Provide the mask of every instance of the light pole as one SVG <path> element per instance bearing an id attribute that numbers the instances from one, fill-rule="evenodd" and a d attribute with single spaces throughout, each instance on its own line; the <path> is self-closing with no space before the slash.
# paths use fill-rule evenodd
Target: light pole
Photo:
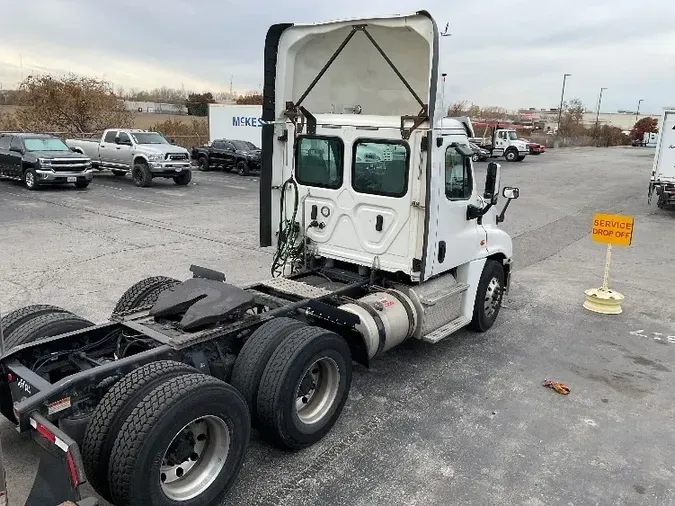
<path id="1" fill-rule="evenodd" d="M 561 96 L 559 111 L 557 125 L 556 136 L 557 136 L 560 129 L 561 117 L 564 98 L 564 95 L 567 76 L 568 77 L 572 75 L 568 73 L 565 73 L 563 77 Z"/>
<path id="2" fill-rule="evenodd" d="M 601 87 L 599 97 L 596 115 L 596 122 L 595 126 L 596 130 L 597 131 L 599 124 L 599 116 L 601 104 L 602 99 L 603 91 L 607 89 L 606 87 Z"/>
<path id="3" fill-rule="evenodd" d="M 636 123 L 639 121 L 639 117 L 640 105 L 643 100 L 644 102 L 644 99 L 639 99 L 638 104 L 636 115 Z"/>

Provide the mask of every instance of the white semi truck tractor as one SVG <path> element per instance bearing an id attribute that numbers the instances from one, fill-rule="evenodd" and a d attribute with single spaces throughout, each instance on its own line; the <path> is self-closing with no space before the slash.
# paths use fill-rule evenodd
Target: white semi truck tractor
<path id="1" fill-rule="evenodd" d="M 438 27 L 428 13 L 301 25 L 272 25 L 266 37 L 260 201 L 260 245 L 276 247 L 270 279 L 242 287 L 228 284 L 225 273 L 192 265 L 192 278 L 182 281 L 161 276 L 140 280 L 122 295 L 108 322 L 96 325 L 61 308 L 48 305 L 28 306 L 3 317 L 5 350 L 0 361 L 0 411 L 22 431 L 32 431 L 41 444 L 63 460 L 71 493 L 87 479 L 101 496 L 118 506 L 218 505 L 239 472 L 252 426 L 270 443 L 292 451 L 317 443 L 331 430 L 348 399 L 354 361 L 368 366 L 388 349 L 414 339 L 436 344 L 464 327 L 487 332 L 497 319 L 512 271 L 512 240 L 499 226 L 509 201 L 518 197 L 518 188 L 500 188 L 500 166 L 489 163 L 483 192 L 475 176 L 468 139 L 473 133 L 470 120 L 445 118 L 440 106 Z M 500 214 L 496 208 L 500 194 L 507 200 Z"/>

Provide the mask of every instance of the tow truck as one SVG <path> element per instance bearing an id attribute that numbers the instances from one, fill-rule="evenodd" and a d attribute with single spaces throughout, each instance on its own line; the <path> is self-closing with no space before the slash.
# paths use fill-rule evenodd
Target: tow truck
<path id="1" fill-rule="evenodd" d="M 226 273 L 193 264 L 192 277 L 182 281 L 157 275 L 137 282 L 122 295 L 107 322 L 96 324 L 54 305 L 33 305 L 8 313 L 2 320 L 4 349 L 0 362 L 0 412 L 22 431 L 28 431 L 60 458 L 62 485 L 49 488 L 55 499 L 73 499 L 86 479 L 103 498 L 119 506 L 218 505 L 239 473 L 252 428 L 273 445 L 294 451 L 317 443 L 331 430 L 347 402 L 354 362 L 368 367 L 380 354 L 410 339 L 435 344 L 467 326 L 478 332 L 488 331 L 497 319 L 512 273 L 512 239 L 499 226 L 512 199 L 519 198 L 518 188 L 500 188 L 500 165 L 489 163 L 483 192 L 478 190 L 468 138 L 474 135 L 469 118 L 446 118 L 440 104 L 438 27 L 429 13 L 422 11 L 413 14 L 302 25 L 278 24 L 268 29 L 264 52 L 265 70 L 260 197 L 260 246 L 275 247 L 270 279 L 240 288 L 227 282 Z M 36 482 L 51 482 L 42 464 Z M 500 213 L 496 209 L 500 193 L 507 201 Z"/>
<path id="2" fill-rule="evenodd" d="M 530 149 L 527 142 L 519 138 L 515 129 L 511 127 L 498 124 L 490 124 L 485 130 L 482 138 L 477 139 L 480 147 L 489 151 L 492 157 L 499 157 L 503 156 L 508 162 L 523 161 L 530 152 Z"/>

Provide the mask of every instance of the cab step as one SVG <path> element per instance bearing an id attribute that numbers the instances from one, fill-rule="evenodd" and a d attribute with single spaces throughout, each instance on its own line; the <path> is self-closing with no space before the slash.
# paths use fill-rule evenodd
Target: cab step
<path id="1" fill-rule="evenodd" d="M 470 323 L 471 319 L 465 316 L 461 316 L 456 319 L 423 336 L 421 340 L 434 344 L 447 337 Z"/>

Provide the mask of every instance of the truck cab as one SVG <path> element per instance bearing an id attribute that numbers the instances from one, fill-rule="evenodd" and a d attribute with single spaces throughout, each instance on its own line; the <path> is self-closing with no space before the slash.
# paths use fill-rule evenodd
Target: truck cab
<path id="1" fill-rule="evenodd" d="M 490 151 L 493 157 L 499 157 L 503 156 L 508 162 L 523 161 L 530 152 L 527 143 L 519 138 L 515 129 L 505 127 L 498 125 L 493 125 L 486 129 L 481 147 Z"/>

